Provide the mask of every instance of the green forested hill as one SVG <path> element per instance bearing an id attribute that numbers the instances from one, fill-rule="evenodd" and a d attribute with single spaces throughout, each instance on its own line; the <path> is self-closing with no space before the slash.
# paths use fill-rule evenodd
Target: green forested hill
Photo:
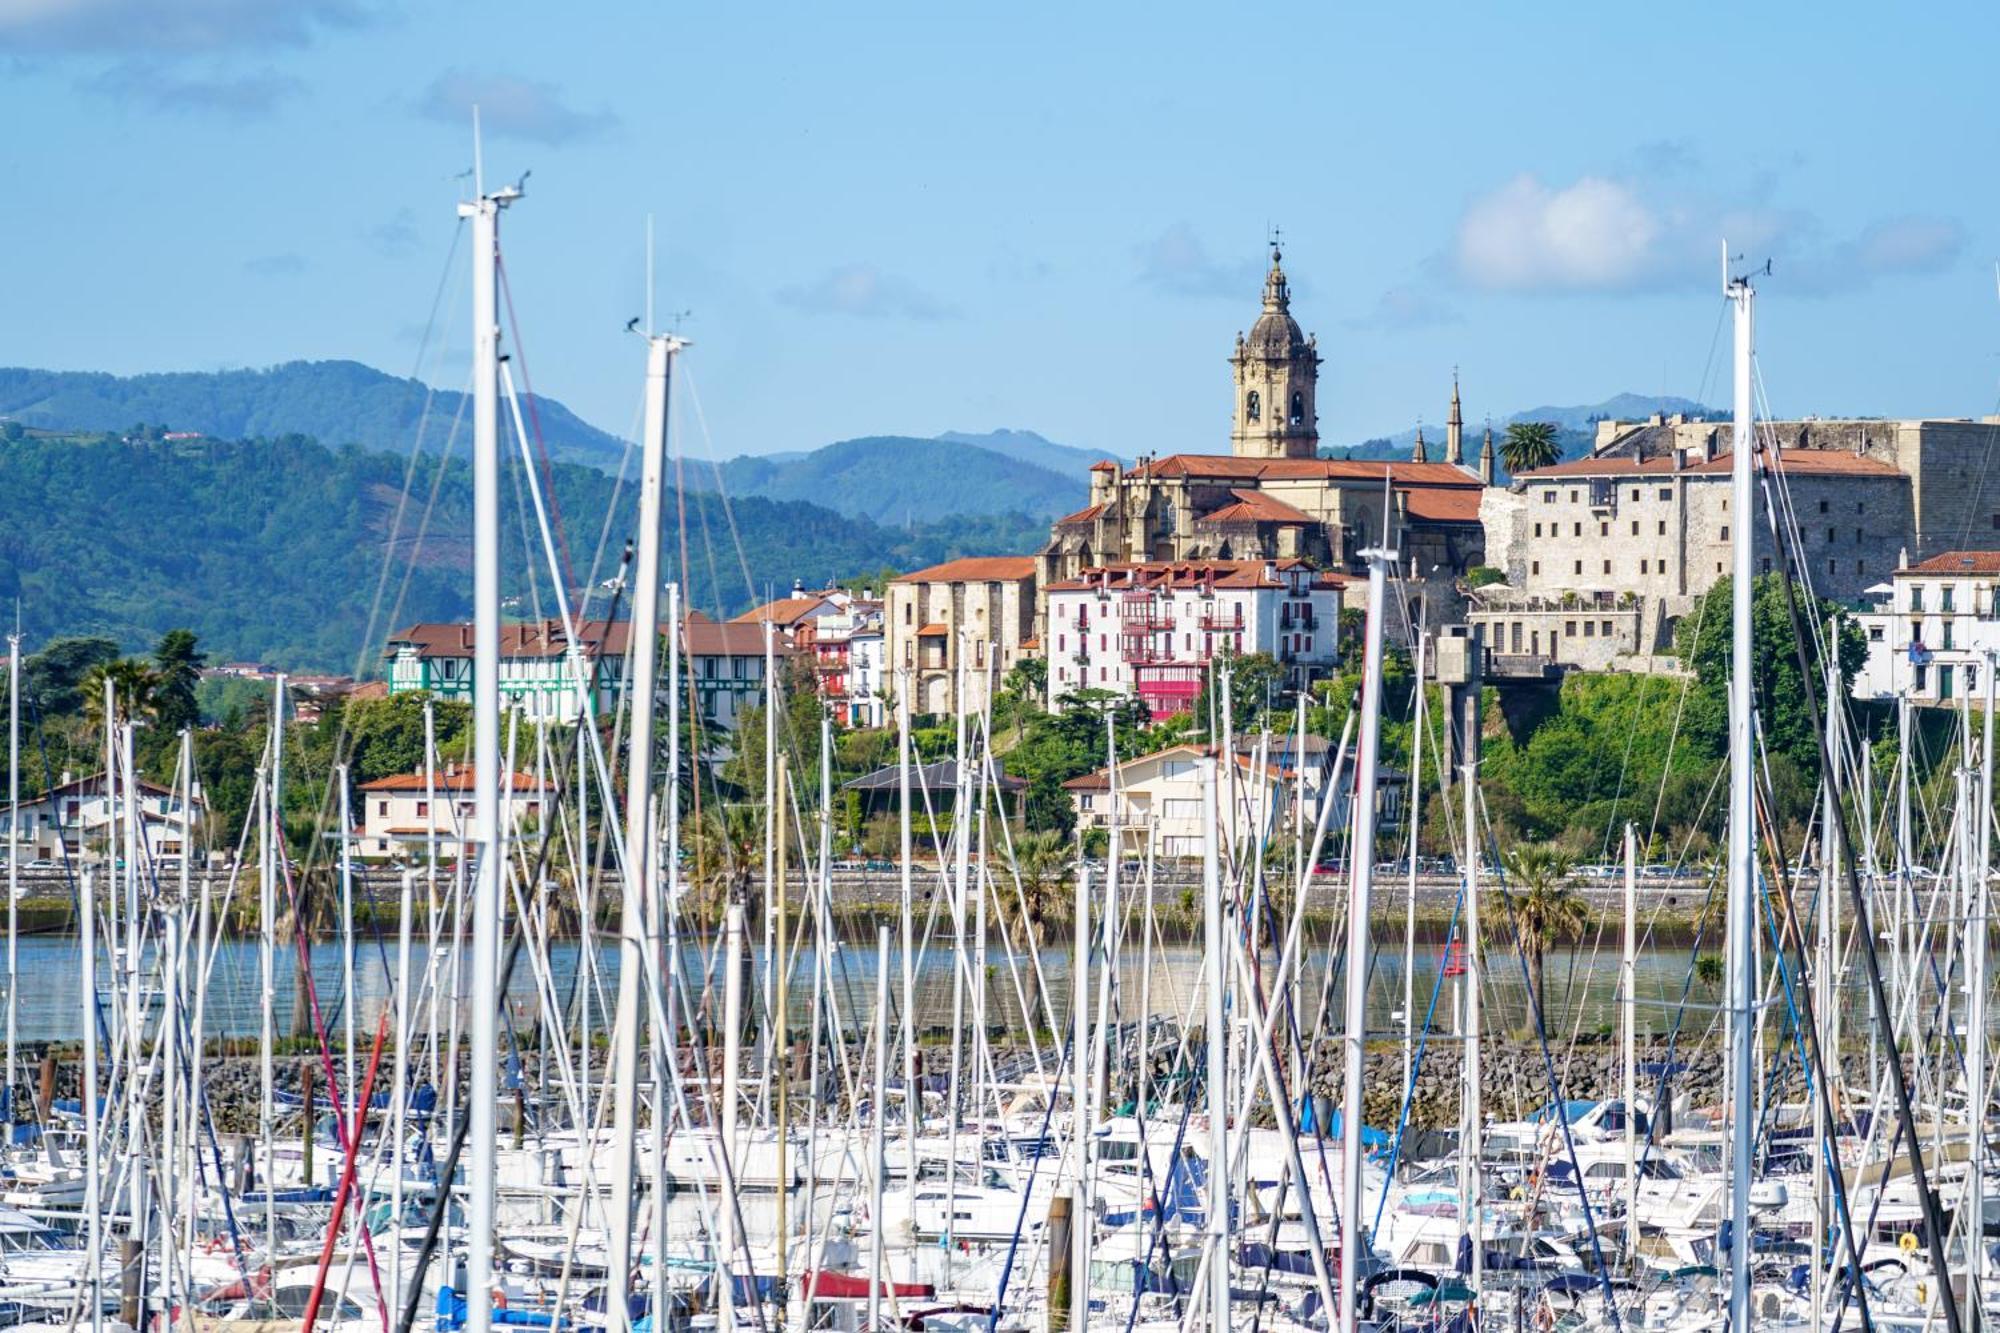
<path id="1" fill-rule="evenodd" d="M 191 627 L 213 657 L 345 671 L 374 660 L 384 632 L 414 620 L 462 617 L 470 607 L 470 470 L 464 461 L 419 464 L 398 530 L 407 459 L 353 446 L 329 448 L 304 437 L 238 442 L 33 436 L 0 443 L 0 603 L 18 599 L 29 648 L 57 634 L 106 634 L 137 650 L 170 627 Z M 689 602 L 717 614 L 731 613 L 802 578 L 809 584 L 973 553 L 1031 549 L 1039 525 L 1019 517 L 950 520 L 894 530 L 808 503 L 739 497 L 728 502 L 690 490 L 685 504 Z M 552 484 L 568 540 L 572 584 L 583 584 L 611 513 L 601 579 L 610 576 L 632 520 L 632 492 L 594 469 L 556 464 Z M 525 536 L 534 531 L 516 466 L 502 485 L 510 610 L 534 615 L 537 591 L 552 614 L 546 576 L 528 583 Z M 678 568 L 680 504 L 668 497 L 669 567 Z"/>
<path id="2" fill-rule="evenodd" d="M 385 373 L 354 361 L 297 362 L 262 369 L 156 373 L 122 377 L 105 373 L 0 368 L 0 417 L 42 429 L 122 432 L 137 423 L 164 424 L 174 431 L 197 431 L 221 439 L 305 435 L 379 450 L 406 451 L 427 408 L 437 439 L 448 433 L 464 395 Z M 616 470 L 624 449 L 623 441 L 584 422 L 555 400 L 528 395 L 550 453 L 556 459 Z"/>
<path id="3" fill-rule="evenodd" d="M 807 453 L 782 457 L 742 456 L 720 466 L 724 487 L 729 493 L 783 499 L 806 499 L 837 511 L 900 527 L 914 515 L 1020 513 L 1047 519 L 1082 507 L 1088 492 L 1088 461 L 1066 472 L 963 439 L 876 436 L 838 442 Z"/>

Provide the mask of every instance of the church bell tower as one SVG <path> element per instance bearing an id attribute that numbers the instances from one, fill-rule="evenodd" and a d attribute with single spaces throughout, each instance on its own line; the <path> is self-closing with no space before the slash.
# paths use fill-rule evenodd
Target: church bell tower
<path id="1" fill-rule="evenodd" d="M 1233 455 L 1260 458 L 1313 458 L 1317 451 L 1316 384 L 1319 361 L 1315 339 L 1305 335 L 1289 310 L 1289 291 L 1278 246 L 1274 243 L 1263 293 L 1263 310 L 1247 335 L 1239 334 L 1231 361 L 1235 380 L 1235 410 L 1231 441 Z"/>

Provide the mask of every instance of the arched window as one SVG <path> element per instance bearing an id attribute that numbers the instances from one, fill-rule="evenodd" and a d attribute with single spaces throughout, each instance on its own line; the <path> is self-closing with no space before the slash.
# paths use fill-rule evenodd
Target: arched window
<path id="1" fill-rule="evenodd" d="M 1291 395 L 1290 406 L 1290 424 L 1296 426 L 1304 424 L 1304 406 L 1302 393 L 1296 391 Z"/>
<path id="2" fill-rule="evenodd" d="M 1261 417 L 1261 404 L 1260 395 L 1257 390 L 1252 390 L 1247 394 L 1246 405 L 1246 419 L 1250 422 L 1258 422 Z"/>

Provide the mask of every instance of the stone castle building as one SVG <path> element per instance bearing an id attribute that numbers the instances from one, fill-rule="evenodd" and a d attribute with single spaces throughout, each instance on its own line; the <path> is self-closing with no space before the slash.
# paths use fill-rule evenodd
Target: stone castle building
<path id="1" fill-rule="evenodd" d="M 1229 453 L 1143 456 L 1131 468 L 1103 461 L 1092 469 L 1088 506 L 1053 523 L 1049 541 L 1037 557 L 1039 588 L 1080 577 L 1086 569 L 1152 562 L 1223 560 L 1304 560 L 1321 569 L 1359 571 L 1362 551 L 1384 544 L 1398 552 L 1405 575 L 1417 577 L 1448 599 L 1455 579 L 1483 561 L 1484 536 L 1480 521 L 1481 474 L 1465 467 L 1458 395 L 1455 384 L 1445 461 L 1403 460 L 1337 460 L 1318 457 L 1317 382 L 1322 359 L 1291 312 L 1288 282 L 1274 245 L 1260 314 L 1248 333 L 1238 335 L 1232 357 L 1234 400 Z M 1491 477 L 1489 432 L 1485 476 Z"/>
<path id="2" fill-rule="evenodd" d="M 1482 507 L 1487 559 L 1507 580 L 1474 593 L 1470 615 L 1496 653 L 1594 670 L 1620 665 L 1619 659 L 1671 651 L 1675 625 L 1731 566 L 1733 542 L 1747 519 L 1758 543 L 1758 570 L 1769 573 L 1774 559 L 1763 485 L 1754 516 L 1730 514 L 1732 426 L 1726 422 L 1657 417 L 1644 423 L 1602 421 L 1590 456 L 1525 473 L 1486 493 Z M 1988 481 L 1987 463 L 2000 443 L 2000 420 L 1813 420 L 1759 423 L 1759 433 L 1776 448 L 1768 464 L 1782 480 L 1782 520 L 1795 529 L 1804 567 L 1794 570 L 1817 594 L 1853 604 L 1893 575 L 1905 553 L 1918 560 L 1965 544 L 1970 534 L 2000 531 L 2000 480 Z"/>

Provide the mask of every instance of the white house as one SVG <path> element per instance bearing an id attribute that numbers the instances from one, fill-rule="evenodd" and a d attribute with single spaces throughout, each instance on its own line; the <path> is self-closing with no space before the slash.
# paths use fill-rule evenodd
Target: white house
<path id="1" fill-rule="evenodd" d="M 428 780 L 423 772 L 390 775 L 358 786 L 362 821 L 355 850 L 361 858 L 421 857 L 434 839 L 440 859 L 454 859 L 462 854 L 474 820 L 474 771 L 468 767 L 452 766 L 432 772 Z M 539 786 L 532 774 L 501 774 L 502 820 L 517 832 L 539 816 L 553 790 Z"/>
<path id="2" fill-rule="evenodd" d="M 112 802 L 107 800 L 102 772 L 81 779 L 69 780 L 20 804 L 19 855 L 23 861 L 38 859 L 58 860 L 102 853 L 114 810 L 122 818 L 125 801 L 122 792 L 114 792 Z M 177 792 L 140 780 L 135 795 L 147 857 L 183 857 L 207 811 L 198 783 L 191 801 L 183 802 Z M 8 814 L 4 802 L 0 802 L 0 856 L 4 856 Z"/>
<path id="3" fill-rule="evenodd" d="M 796 651 L 810 653 L 820 692 L 839 726 L 875 728 L 883 726 L 886 712 L 884 668 L 885 658 L 884 610 L 882 602 L 850 599 L 842 610 L 820 616 L 800 627 L 795 636 Z"/>
<path id="4" fill-rule="evenodd" d="M 1155 718 L 1192 709 L 1215 654 L 1268 653 L 1287 668 L 1287 685 L 1297 689 L 1336 663 L 1342 579 L 1295 560 L 1166 562 L 1088 567 L 1079 577 L 1049 585 L 1046 650 L 1048 704 L 1053 710 L 1064 696 L 1087 687 L 1140 697 Z"/>
<path id="5" fill-rule="evenodd" d="M 1101 769 L 1066 782 L 1080 834 L 1093 829 L 1116 830 L 1123 855 L 1142 856 L 1152 838 L 1158 855 L 1168 858 L 1198 857 L 1203 851 L 1203 761 L 1216 755 L 1211 747 L 1187 743 L 1118 764 L 1115 798 L 1111 770 Z M 1286 827 L 1297 780 L 1293 771 L 1277 762 L 1257 763 L 1251 755 L 1236 754 L 1234 776 L 1219 759 L 1218 801 L 1226 810 L 1221 817 L 1226 847 L 1244 843 L 1260 828 L 1282 831 Z M 1324 772 L 1309 756 L 1306 774 L 1306 801 L 1316 804 Z"/>
<path id="6" fill-rule="evenodd" d="M 1986 675 L 2000 650 L 2000 604 L 1995 601 L 2000 586 L 2000 551 L 1951 551 L 1896 571 L 1888 585 L 1870 589 L 1879 598 L 1873 610 L 1855 616 L 1867 639 L 1868 656 L 1852 687 L 1856 698 L 1879 699 L 1907 695 L 1915 704 L 1948 704 L 1960 698 L 1982 699 Z"/>

